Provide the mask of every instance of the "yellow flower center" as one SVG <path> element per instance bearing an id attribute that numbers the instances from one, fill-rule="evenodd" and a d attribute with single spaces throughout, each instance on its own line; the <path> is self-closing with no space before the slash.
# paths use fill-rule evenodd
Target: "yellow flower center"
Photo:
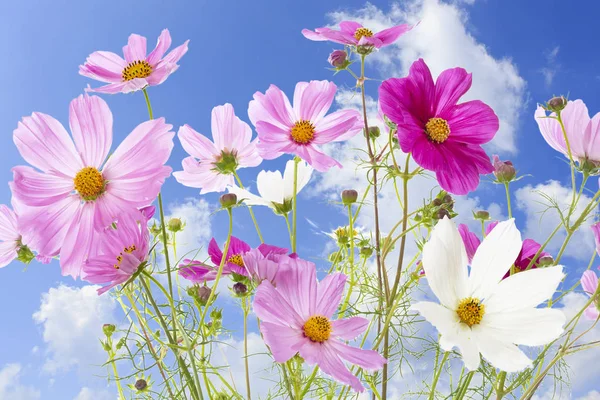
<path id="1" fill-rule="evenodd" d="M 316 315 L 309 318 L 306 322 L 303 327 L 304 335 L 312 341 L 321 343 L 327 340 L 330 336 L 332 331 L 332 327 L 331 323 L 327 317 Z"/>
<path id="2" fill-rule="evenodd" d="M 443 143 L 450 135 L 450 129 L 447 121 L 441 118 L 432 118 L 426 123 L 425 127 L 426 133 L 430 140 L 436 143 Z"/>
<path id="3" fill-rule="evenodd" d="M 227 262 L 235 264 L 241 267 L 244 267 L 244 264 L 242 256 L 238 254 L 234 254 L 228 258 Z"/>
<path id="4" fill-rule="evenodd" d="M 100 171 L 93 167 L 85 167 L 77 173 L 74 179 L 74 183 L 75 189 L 84 200 L 94 200 L 105 190 L 105 181 Z"/>
<path id="5" fill-rule="evenodd" d="M 355 31 L 354 36 L 356 40 L 360 40 L 363 37 L 371 37 L 373 36 L 373 32 L 366 28 L 362 27 L 360 28 L 359 28 Z"/>
<path id="6" fill-rule="evenodd" d="M 306 144 L 312 141 L 314 137 L 315 129 L 311 122 L 306 120 L 297 121 L 292 128 L 291 133 L 292 138 L 296 143 L 301 144 Z"/>
<path id="7" fill-rule="evenodd" d="M 117 263 L 116 263 L 112 266 L 116 269 L 120 269 L 120 265 L 123 259 L 123 252 L 127 253 L 131 254 L 131 253 L 137 249 L 135 245 L 132 245 L 128 247 L 125 247 L 123 251 L 116 257 Z"/>
<path id="8" fill-rule="evenodd" d="M 470 327 L 480 323 L 485 313 L 485 306 L 481 304 L 479 299 L 470 297 L 462 300 L 459 304 L 456 312 L 461 322 L 466 324 Z"/>
<path id="9" fill-rule="evenodd" d="M 122 77 L 123 81 L 129 81 L 135 78 L 145 78 L 149 76 L 152 72 L 152 68 L 148 62 L 144 60 L 139 61 L 134 61 L 128 64 L 125 68 L 122 73 Z"/>

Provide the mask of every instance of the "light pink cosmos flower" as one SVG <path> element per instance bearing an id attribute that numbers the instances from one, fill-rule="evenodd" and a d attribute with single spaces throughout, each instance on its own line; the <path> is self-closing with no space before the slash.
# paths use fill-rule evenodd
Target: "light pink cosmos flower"
<path id="1" fill-rule="evenodd" d="M 583 289 L 586 294 L 590 297 L 595 294 L 599 284 L 598 277 L 594 271 L 588 270 L 583 273 L 581 280 L 581 284 Z M 600 315 L 599 306 L 600 302 L 597 298 L 596 301 L 589 305 L 584 312 L 586 318 L 592 320 L 596 320 Z"/>
<path id="2" fill-rule="evenodd" d="M 258 154 L 256 147 L 257 138 L 252 142 L 252 131 L 248 124 L 236 117 L 232 104 L 226 104 L 212 109 L 211 127 L 214 143 L 203 135 L 197 132 L 188 125 L 184 125 L 179 129 L 178 137 L 183 147 L 190 156 L 182 161 L 183 171 L 178 171 L 173 174 L 179 183 L 189 187 L 200 188 L 202 194 L 225 191 L 226 187 L 234 184 L 234 172 L 240 168 L 258 166 L 263 160 Z"/>
<path id="3" fill-rule="evenodd" d="M 321 152 L 318 146 L 331 142 L 347 140 L 362 130 L 362 120 L 357 110 L 341 110 L 325 116 L 333 101 L 337 87 L 333 82 L 325 81 L 298 82 L 295 89 L 292 107 L 286 95 L 275 85 L 271 85 L 265 94 L 258 92 L 254 93 L 254 100 L 250 101 L 248 110 L 249 118 L 256 128 L 259 141 L 257 148 L 264 159 L 274 159 L 285 153 L 297 155 L 319 171 L 324 172 L 335 165 L 341 168 L 341 164 L 331 157 Z"/>
<path id="4" fill-rule="evenodd" d="M 77 277 L 93 243 L 96 231 L 100 231 L 112 223 L 117 216 L 124 213 L 138 213 L 137 208 L 150 204 L 156 197 L 164 181 L 170 174 L 171 168 L 165 165 L 172 150 L 174 134 L 162 118 L 145 122 L 137 126 L 107 159 L 112 142 L 112 114 L 106 102 L 97 96 L 81 95 L 70 103 L 70 124 L 72 139 L 60 122 L 48 115 L 36 112 L 29 117 L 24 117 L 14 132 L 14 141 L 22 157 L 37 170 L 28 166 L 13 167 L 14 181 L 10 183 L 14 197 L 26 206 L 19 219 L 20 228 L 29 241 L 28 246 L 46 256 L 60 255 L 60 263 L 63 274 Z"/>
<path id="5" fill-rule="evenodd" d="M 121 215 L 117 218 L 116 227 L 111 226 L 106 228 L 97 235 L 97 249 L 87 260 L 83 267 L 81 275 L 82 279 L 94 284 L 107 284 L 97 290 L 99 295 L 120 284 L 127 282 L 138 269 L 142 263 L 148 259 L 149 233 L 145 216 L 141 212 L 136 215 L 129 213 Z"/>
<path id="6" fill-rule="evenodd" d="M 383 82 L 379 90 L 381 109 L 388 118 L 397 125 L 399 143 L 403 152 L 410 153 L 420 167 L 436 172 L 436 178 L 443 189 L 453 194 L 463 195 L 478 188 L 480 174 L 487 174 L 494 171 L 493 165 L 481 145 L 492 140 L 499 128 L 499 120 L 493 110 L 481 101 L 476 100 L 458 103 L 459 99 L 467 92 L 471 85 L 472 76 L 460 67 L 443 71 L 434 83 L 430 70 L 422 59 L 418 59 L 411 67 L 407 78 L 392 78 Z"/>
<path id="7" fill-rule="evenodd" d="M 574 100 L 567 103 L 561 114 L 573 158 L 580 163 L 588 160 L 596 164 L 600 165 L 600 113 L 598 113 L 591 119 L 585 103 L 581 100 Z M 552 148 L 568 157 L 568 152 L 563 132 L 557 119 L 555 113 L 549 114 L 539 105 L 535 112 L 535 119 L 544 138 Z"/>
<path id="8" fill-rule="evenodd" d="M 14 211 L 5 205 L 1 204 L 0 207 L 0 268 L 5 267 L 18 256 L 18 251 L 20 244 L 21 236 L 19 232 L 18 225 L 17 216 Z"/>
<path id="9" fill-rule="evenodd" d="M 297 353 L 310 365 L 317 364 L 322 371 L 342 383 L 350 385 L 356 391 L 363 392 L 364 388 L 359 379 L 349 371 L 342 359 L 369 370 L 381 369 L 387 361 L 373 350 L 365 350 L 347 345 L 346 341 L 353 340 L 366 330 L 369 320 L 359 317 L 337 320 L 332 320 L 333 315 L 338 307 L 342 296 L 347 276 L 340 273 L 330 274 L 319 283 L 316 278 L 316 269 L 313 263 L 300 259 L 289 259 L 290 268 L 278 272 L 276 288 L 269 280 L 263 281 L 258 287 L 253 304 L 254 311 L 260 319 L 260 329 L 266 343 L 269 347 L 276 362 L 285 363 Z"/>
<path id="10" fill-rule="evenodd" d="M 302 33 L 307 39 L 315 41 L 330 41 L 346 45 L 355 46 L 371 46 L 378 49 L 392 44 L 402 35 L 412 29 L 412 25 L 404 24 L 389 28 L 376 33 L 357 22 L 353 21 L 343 21 L 339 23 L 340 30 L 334 30 L 326 27 L 318 28 L 313 31 L 303 28 Z"/>
<path id="11" fill-rule="evenodd" d="M 164 29 L 159 36 L 157 44 L 153 51 L 147 54 L 147 45 L 145 37 L 135 34 L 130 35 L 127 45 L 122 48 L 125 59 L 114 53 L 106 51 L 97 51 L 88 56 L 84 65 L 79 66 L 79 74 L 109 84 L 88 91 L 113 94 L 121 92 L 126 93 L 140 90 L 148 86 L 158 85 L 164 82 L 168 77 L 180 67 L 177 63 L 187 51 L 189 40 L 165 55 L 171 44 L 171 37 L 168 30 Z"/>

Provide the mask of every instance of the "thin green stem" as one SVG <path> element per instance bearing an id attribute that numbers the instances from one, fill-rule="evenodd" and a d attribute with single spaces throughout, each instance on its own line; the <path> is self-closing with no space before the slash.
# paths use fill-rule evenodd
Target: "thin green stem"
<path id="1" fill-rule="evenodd" d="M 301 400 L 308 392 L 310 388 L 310 386 L 315 378 L 317 373 L 319 369 L 319 367 L 320 366 L 316 365 L 313 370 L 306 383 L 303 390 L 302 391 L 300 396 Z"/>
<path id="2" fill-rule="evenodd" d="M 434 400 L 435 398 L 435 392 L 437 384 L 438 381 L 442 370 L 449 356 L 450 352 L 445 352 L 443 357 L 440 363 L 439 367 L 436 371 L 434 375 L 431 387 L 430 395 L 429 396 L 429 400 Z"/>
<path id="3" fill-rule="evenodd" d="M 284 215 L 284 216 L 286 223 L 287 228 L 290 242 L 290 246 L 294 245 L 293 244 L 293 236 L 290 224 L 289 217 L 289 213 L 288 213 Z"/>
<path id="4" fill-rule="evenodd" d="M 244 297 L 242 300 L 243 314 L 243 323 L 244 345 L 244 351 L 245 373 L 246 383 L 247 399 L 251 400 L 251 388 L 250 383 L 248 346 L 247 321 L 249 310 L 248 298 Z"/>
<path id="5" fill-rule="evenodd" d="M 297 235 L 297 192 L 298 164 L 300 160 L 297 156 L 294 159 L 294 170 L 293 193 L 293 215 L 292 228 L 293 234 L 292 249 L 292 253 L 296 253 Z"/>
<path id="6" fill-rule="evenodd" d="M 504 396 L 506 394 L 504 390 L 504 386 L 506 377 L 506 373 L 505 371 L 501 371 L 498 376 L 496 387 L 496 400 L 501 400 Z"/>
<path id="7" fill-rule="evenodd" d="M 260 229 L 254 214 L 251 206 L 247 206 L 248 209 L 260 241 L 261 243 L 265 243 Z M 240 178 L 236 171 L 234 171 L 234 175 L 236 180 L 238 184 L 241 189 L 245 189 Z"/>
<path id="8" fill-rule="evenodd" d="M 505 182 L 504 184 L 506 193 L 507 205 L 508 214 L 508 218 L 511 219 L 512 217 L 512 212 L 511 203 L 509 186 L 509 182 Z"/>
<path id="9" fill-rule="evenodd" d="M 109 361 L 112 367 L 119 396 L 119 400 L 125 400 L 126 398 L 124 394 L 118 373 L 115 360 L 114 359 L 115 354 L 113 350 L 111 349 L 113 348 L 112 343 L 112 339 L 109 337 L 107 337 L 107 343 L 111 350 L 108 353 L 109 357 Z"/>
<path id="10" fill-rule="evenodd" d="M 154 119 L 153 116 L 153 112 L 151 104 L 149 98 L 146 88 L 145 88 L 142 90 L 144 95 L 147 107 L 150 120 Z"/>

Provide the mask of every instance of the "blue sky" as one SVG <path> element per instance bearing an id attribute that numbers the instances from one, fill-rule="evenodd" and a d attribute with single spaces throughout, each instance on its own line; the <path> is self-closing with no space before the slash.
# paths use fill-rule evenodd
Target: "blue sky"
<path id="1" fill-rule="evenodd" d="M 78 75 L 78 66 L 94 50 L 109 50 L 119 53 L 131 32 L 145 35 L 151 48 L 163 27 L 170 29 L 174 46 L 190 38 L 189 53 L 180 61 L 181 68 L 164 84 L 149 91 L 156 116 L 164 116 L 176 129 L 185 123 L 209 135 L 211 107 L 230 102 L 240 117 L 247 121 L 246 109 L 254 91 L 264 91 L 272 82 L 291 95 L 296 82 L 315 79 L 333 79 L 341 90 L 351 90 L 354 81 L 341 73 L 333 77 L 325 61 L 334 44 L 310 42 L 300 34 L 301 29 L 324 26 L 347 14 L 383 24 L 423 18 L 423 23 L 395 45 L 374 56 L 368 74 L 375 79 L 402 75 L 415 57 L 422 55 L 436 73 L 444 68 L 463 66 L 474 73 L 474 89 L 485 101 L 499 105 L 498 113 L 510 126 L 503 131 L 504 139 L 488 149 L 514 162 L 520 172 L 533 175 L 513 185 L 520 194 L 513 199 L 519 228 L 534 237 L 553 223 L 540 223 L 532 189 L 548 190 L 560 197 L 569 180 L 568 171 L 556 152 L 545 144 L 532 117 L 536 105 L 557 93 L 584 100 L 592 114 L 599 110 L 600 54 L 589 49 L 593 38 L 597 38 L 597 17 L 600 5 L 590 1 L 572 8 L 559 1 L 532 2 L 488 0 L 445 3 L 429 0 L 394 3 L 374 1 L 368 7 L 363 1 L 243 2 L 177 2 L 155 1 L 134 4 L 115 1 L 91 2 L 12 2 L 4 4 L 0 19 L 0 32 L 3 60 L 0 66 L 0 149 L 0 183 L 12 180 L 11 167 L 23 163 L 12 141 L 12 132 L 22 116 L 38 111 L 53 115 L 67 127 L 69 102 L 81 93 L 87 84 L 98 84 Z M 65 362 L 55 356 L 57 345 L 48 324 L 52 324 L 52 304 L 37 318 L 46 322 L 37 324 L 31 316 L 40 309 L 41 295 L 62 284 L 80 288 L 81 283 L 62 277 L 56 261 L 48 266 L 32 263 L 25 271 L 23 265 L 15 262 L 0 271 L 0 301 L 5 328 L 0 331 L 0 369 L 7 364 L 19 364 L 19 382 L 0 388 L 0 393 L 25 393 L 28 387 L 45 399 L 74 399 L 84 387 L 106 390 L 105 382 L 77 363 Z M 319 231 L 329 230 L 345 222 L 340 209 L 327 201 L 344 186 L 359 184 L 350 165 L 345 174 L 317 176 L 302 197 L 299 253 L 317 259 L 323 255 L 328 241 Z M 115 144 L 121 141 L 136 125 L 148 118 L 142 95 L 138 94 L 105 96 L 114 115 Z M 490 209 L 496 216 L 506 216 L 504 195 L 500 188 L 485 182 L 478 191 L 462 201 L 466 212 L 473 206 Z M 189 210 L 183 206 L 198 196 L 196 189 L 182 187 L 171 177 L 164 186 L 164 196 L 170 210 Z M 267 242 L 288 246 L 283 220 L 273 217 L 268 210 L 256 210 Z M 234 233 L 256 246 L 258 241 L 245 210 L 238 210 Z M 198 235 L 215 235 L 221 243 L 226 233 L 226 222 L 222 215 L 210 216 L 210 230 Z M 578 248 L 573 246 L 564 262 L 577 272 L 586 267 L 590 252 L 578 258 Z M 259 168 L 241 171 L 242 179 L 250 185 L 260 169 L 281 169 L 285 160 L 264 162 Z M 86 313 L 111 316 L 110 304 L 89 302 Z M 184 153 L 177 140 L 169 164 L 177 171 Z M 218 195 L 204 196 L 203 206 L 214 210 Z M 590 236 L 586 231 L 575 242 L 589 251 Z M 0 204 L 11 202 L 7 183 L 0 192 Z M 373 81 L 368 88 L 370 96 L 376 96 L 377 82 Z M 49 373 L 47 359 L 61 365 Z M 330 150 L 342 154 L 352 149 L 337 147 Z M 340 105 L 351 105 L 353 98 L 340 99 Z M 63 311 L 70 314 L 79 304 L 72 304 Z M 303 218 L 318 222 L 318 228 L 311 227 Z M 478 81 L 478 71 L 492 78 Z M 590 388 L 580 388 L 576 395 L 584 395 Z M 396 209 L 384 209 L 385 214 L 395 215 Z M 587 186 L 596 192 L 596 179 Z M 88 339 L 89 346 L 97 346 L 95 338 Z M 210 212 L 196 220 L 206 221 Z"/>

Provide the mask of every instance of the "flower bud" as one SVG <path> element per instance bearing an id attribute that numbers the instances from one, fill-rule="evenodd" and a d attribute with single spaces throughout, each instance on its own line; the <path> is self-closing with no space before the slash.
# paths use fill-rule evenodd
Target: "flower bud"
<path id="1" fill-rule="evenodd" d="M 112 349 L 108 341 L 105 342 L 101 340 L 102 341 L 100 341 L 105 352 L 110 352 Z"/>
<path id="2" fill-rule="evenodd" d="M 137 390 L 139 391 L 143 391 L 147 386 L 147 381 L 144 379 L 138 379 L 135 383 L 134 385 Z"/>
<path id="3" fill-rule="evenodd" d="M 17 259 L 25 264 L 29 264 L 35 257 L 35 256 L 31 250 L 25 245 L 21 245 L 17 251 Z"/>
<path id="4" fill-rule="evenodd" d="M 375 139 L 379 137 L 380 135 L 380 128 L 377 126 L 370 126 L 369 129 L 369 138 L 371 139 Z"/>
<path id="5" fill-rule="evenodd" d="M 240 282 L 238 282 L 233 285 L 233 289 L 234 293 L 238 296 L 242 296 L 246 294 L 247 292 L 247 287 L 244 283 Z"/>
<path id="6" fill-rule="evenodd" d="M 443 202 L 447 204 L 453 204 L 454 201 L 451 195 L 447 194 L 446 194 L 443 199 Z"/>
<path id="7" fill-rule="evenodd" d="M 342 50 L 335 50 L 329 55 L 328 60 L 329 64 L 333 67 L 337 69 L 345 69 L 345 67 L 347 67 L 349 63 L 347 59 L 348 55 L 346 51 Z"/>
<path id="8" fill-rule="evenodd" d="M 343 190 L 341 194 L 342 201 L 344 205 L 348 205 L 352 204 L 356 202 L 358 197 L 358 192 L 355 190 L 349 189 L 351 190 Z"/>
<path id="9" fill-rule="evenodd" d="M 541 257 L 538 260 L 538 264 L 541 266 L 549 266 L 554 264 L 554 260 L 552 256 L 548 255 Z"/>
<path id="10" fill-rule="evenodd" d="M 473 212 L 474 218 L 477 220 L 486 221 L 490 220 L 490 215 L 488 211 L 482 210 L 478 210 Z"/>
<path id="11" fill-rule="evenodd" d="M 436 218 L 440 220 L 446 217 L 450 218 L 450 214 L 447 209 L 441 208 L 437 211 L 436 216 Z"/>
<path id="12" fill-rule="evenodd" d="M 547 110 L 552 111 L 557 113 L 561 111 L 566 107 L 567 103 L 567 99 L 563 96 L 557 96 L 559 97 L 554 97 L 548 101 L 546 106 Z"/>
<path id="13" fill-rule="evenodd" d="M 393 136 L 392 138 L 393 148 L 398 149 L 400 149 L 399 140 L 397 136 Z"/>
<path id="14" fill-rule="evenodd" d="M 124 337 L 123 337 L 117 342 L 116 347 L 116 349 L 119 350 L 124 346 L 126 342 L 126 338 Z"/>
<path id="15" fill-rule="evenodd" d="M 365 258 L 370 258 L 373 253 L 373 249 L 370 247 L 362 247 L 360 250 L 360 255 Z"/>
<path id="16" fill-rule="evenodd" d="M 113 324 L 104 324 L 102 328 L 103 329 L 103 333 L 108 337 L 112 336 L 116 329 L 116 326 Z"/>
<path id="17" fill-rule="evenodd" d="M 199 300 L 205 304 L 209 300 L 211 293 L 211 288 L 205 285 L 197 287 L 197 296 Z"/>
<path id="18" fill-rule="evenodd" d="M 514 179 L 516 175 L 516 171 L 511 161 L 501 161 L 497 155 L 493 155 L 494 174 L 499 182 L 506 183 L 510 182 Z"/>
<path id="19" fill-rule="evenodd" d="M 180 218 L 172 218 L 168 221 L 167 225 L 167 229 L 172 232 L 177 232 L 182 230 L 183 228 L 183 224 Z"/>
<path id="20" fill-rule="evenodd" d="M 432 201 L 432 205 L 437 207 L 441 206 L 442 202 L 443 201 L 437 198 L 436 198 Z"/>
<path id="21" fill-rule="evenodd" d="M 223 208 L 230 208 L 237 204 L 237 198 L 236 194 L 232 193 L 222 194 L 219 200 Z"/>
<path id="22" fill-rule="evenodd" d="M 152 226 L 149 227 L 149 229 L 152 234 L 152 235 L 157 236 L 161 234 L 162 232 L 161 226 L 156 224 L 156 221 L 154 221 L 152 225 Z"/>

